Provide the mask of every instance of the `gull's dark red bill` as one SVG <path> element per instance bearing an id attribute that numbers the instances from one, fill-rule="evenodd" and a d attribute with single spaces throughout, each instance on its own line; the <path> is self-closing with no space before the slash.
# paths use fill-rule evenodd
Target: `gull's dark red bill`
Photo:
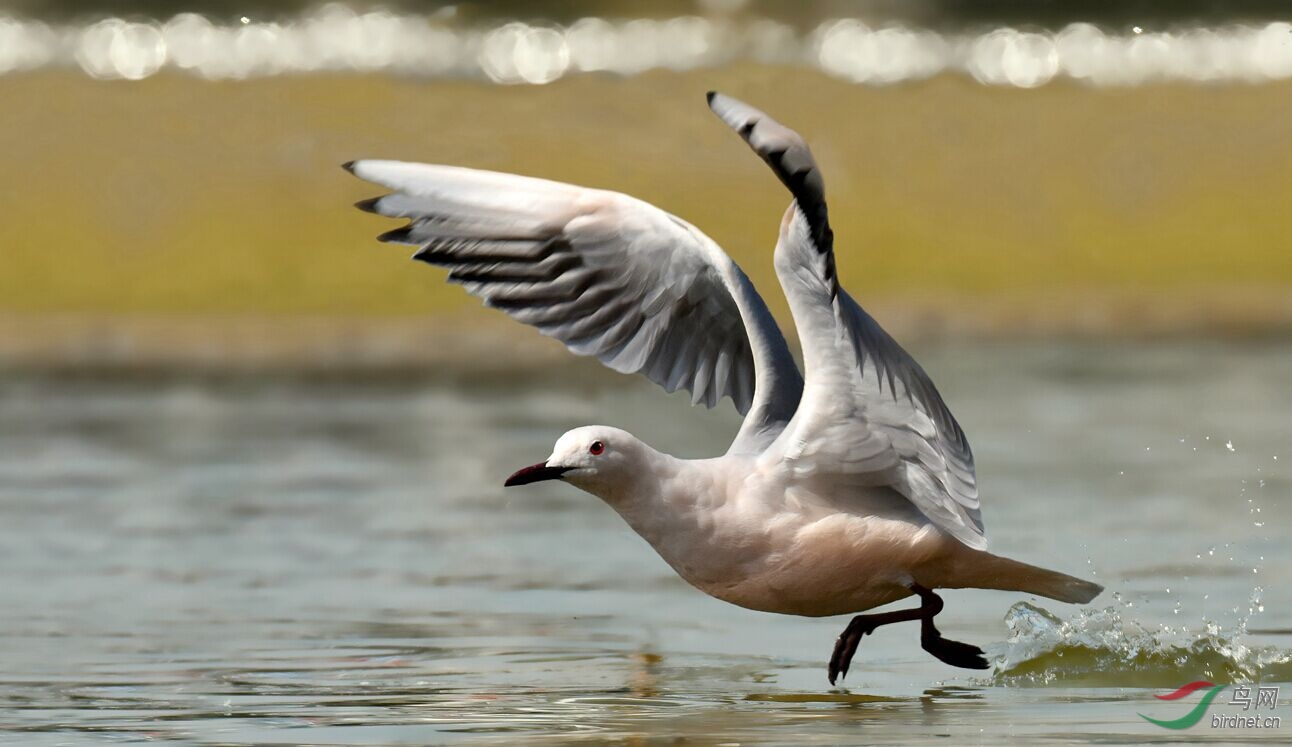
<path id="1" fill-rule="evenodd" d="M 525 467 L 517 471 L 505 480 L 504 487 L 518 486 L 545 480 L 558 479 L 571 468 L 567 467 L 548 466 L 546 462 Z"/>

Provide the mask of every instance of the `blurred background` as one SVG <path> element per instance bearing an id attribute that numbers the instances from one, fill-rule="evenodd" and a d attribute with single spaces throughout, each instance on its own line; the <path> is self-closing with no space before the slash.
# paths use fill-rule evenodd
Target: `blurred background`
<path id="1" fill-rule="evenodd" d="M 840 234 L 842 276 L 889 324 L 918 332 L 1137 334 L 1205 330 L 1242 334 L 1285 329 L 1292 318 L 1292 263 L 1285 206 L 1292 197 L 1292 140 L 1285 135 L 1292 97 L 1292 25 L 1269 18 L 1275 5 L 1192 3 L 791 3 L 726 0 L 660 3 L 520 2 L 376 7 L 211 0 L 210 5 L 57 3 L 30 0 L 0 14 L 0 137 L 11 144 L 0 186 L 8 261 L 0 279 L 0 356 L 53 363 L 82 355 L 112 363 L 233 362 L 278 355 L 362 363 L 370 357 L 428 356 L 425 335 L 448 334 L 427 315 L 487 325 L 491 315 L 370 240 L 382 226 L 345 208 L 371 192 L 336 167 L 356 157 L 391 157 L 520 172 L 629 192 L 684 217 L 713 235 L 767 291 L 775 288 L 768 257 L 785 196 L 705 110 L 702 95 L 712 87 L 750 100 L 803 130 L 823 163 Z"/>
<path id="2" fill-rule="evenodd" d="M 1285 532 L 1292 405 L 1292 18 L 1284 3 L 682 0 L 339 4 L 262 0 L 0 0 L 0 564 L 0 743 L 52 744 L 91 738 L 175 743 L 417 743 L 452 740 L 833 742 L 1124 740 L 1152 737 L 1153 695 L 1201 678 L 1225 682 L 1292 679 L 1291 555 Z M 349 207 L 378 193 L 339 169 L 342 162 L 374 156 L 516 172 L 631 193 L 698 225 L 737 259 L 790 330 L 770 259 L 787 194 L 703 103 L 714 88 L 764 109 L 808 138 L 826 176 L 842 283 L 928 368 L 973 441 L 992 548 L 1107 583 L 1110 591 L 1086 611 L 1000 593 L 950 593 L 945 631 L 989 648 L 998 668 L 977 679 L 930 661 L 909 631 L 886 633 L 860 653 L 847 689 L 826 690 L 823 664 L 842 622 L 787 619 L 732 609 L 687 588 L 604 505 L 559 484 L 502 493 L 503 476 L 546 455 L 561 431 L 593 421 L 618 425 L 682 457 L 721 454 L 739 421 L 727 402 L 711 413 L 600 367 L 487 310 L 402 249 L 373 240 L 392 224 Z"/>

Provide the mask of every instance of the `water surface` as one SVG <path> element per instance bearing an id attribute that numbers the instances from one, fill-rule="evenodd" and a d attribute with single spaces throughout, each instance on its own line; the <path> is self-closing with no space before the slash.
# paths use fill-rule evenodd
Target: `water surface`
<path id="1" fill-rule="evenodd" d="M 565 485 L 503 491 L 503 476 L 544 456 L 564 429 L 595 421 L 625 427 L 652 443 L 684 457 L 720 454 L 738 422 L 729 408 L 708 412 L 582 361 L 549 376 L 485 377 L 455 370 L 403 376 L 305 374 L 176 376 L 6 374 L 0 383 L 0 743 L 411 744 L 450 742 L 689 742 L 703 744 L 1098 742 L 1284 739 L 1289 732 L 1166 731 L 1136 715 L 1176 718 L 1188 708 L 1151 697 L 1197 679 L 1292 681 L 1291 551 L 1284 540 L 1292 454 L 1292 345 L 1204 343 L 939 346 L 919 351 L 976 446 L 987 531 L 996 551 L 1094 578 L 1109 590 L 1087 609 L 1001 592 L 949 591 L 941 626 L 948 636 L 982 644 L 999 663 L 990 674 L 949 669 L 920 651 L 916 629 L 893 626 L 864 641 L 843 688 L 829 688 L 823 666 L 845 618 L 810 620 L 756 613 L 725 605 L 687 587 L 604 504 Z M 1213 712 L 1239 713 L 1223 694 Z"/>

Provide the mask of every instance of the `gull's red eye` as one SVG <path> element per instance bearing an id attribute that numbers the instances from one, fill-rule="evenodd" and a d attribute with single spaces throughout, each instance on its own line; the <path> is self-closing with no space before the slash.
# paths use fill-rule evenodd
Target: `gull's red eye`
<path id="1" fill-rule="evenodd" d="M 601 455 L 605 449 L 605 445 L 602 441 L 598 440 L 592 442 L 589 448 L 590 455 Z"/>

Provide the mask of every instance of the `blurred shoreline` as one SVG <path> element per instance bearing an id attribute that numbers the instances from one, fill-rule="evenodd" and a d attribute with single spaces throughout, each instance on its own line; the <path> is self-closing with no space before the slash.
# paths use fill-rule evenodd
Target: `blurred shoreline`
<path id="1" fill-rule="evenodd" d="M 559 346 L 491 312 L 429 267 L 408 261 L 408 249 L 375 242 L 394 222 L 356 212 L 350 204 L 381 192 L 338 168 L 355 157 L 390 157 L 527 174 L 630 193 L 699 226 L 743 267 L 787 328 L 789 318 L 770 262 L 777 226 L 789 198 L 764 166 L 704 108 L 704 90 L 720 89 L 767 109 L 805 133 L 826 173 L 841 281 L 903 343 L 935 339 L 1224 337 L 1292 334 L 1292 239 L 1285 207 L 1292 202 L 1292 82 L 1218 86 L 1160 84 L 1131 89 L 1094 89 L 1061 82 L 1030 90 L 989 87 L 946 74 L 915 85 L 858 86 L 807 69 L 736 64 L 707 71 L 571 76 L 542 87 L 374 75 L 320 75 L 217 82 L 164 73 L 139 82 L 101 82 L 70 71 L 0 76 L 0 140 L 13 143 L 0 184 L 5 269 L 0 274 L 0 366 L 417 368 L 566 359 Z"/>
<path id="2" fill-rule="evenodd" d="M 294 373 L 401 376 L 433 373 L 495 375 L 557 375 L 578 363 L 561 345 L 488 309 L 478 308 L 418 316 L 247 315 L 41 314 L 0 313 L 0 373 L 28 371 L 70 374 L 224 373 L 229 374 Z M 1212 341 L 1280 341 L 1292 339 L 1292 294 L 1279 289 L 1253 289 L 1247 292 L 1216 296 L 1095 293 L 1034 298 L 895 301 L 890 299 L 863 304 L 899 342 L 908 347 L 967 343 Z M 793 344 L 792 320 L 782 315 L 779 320 Z"/>

